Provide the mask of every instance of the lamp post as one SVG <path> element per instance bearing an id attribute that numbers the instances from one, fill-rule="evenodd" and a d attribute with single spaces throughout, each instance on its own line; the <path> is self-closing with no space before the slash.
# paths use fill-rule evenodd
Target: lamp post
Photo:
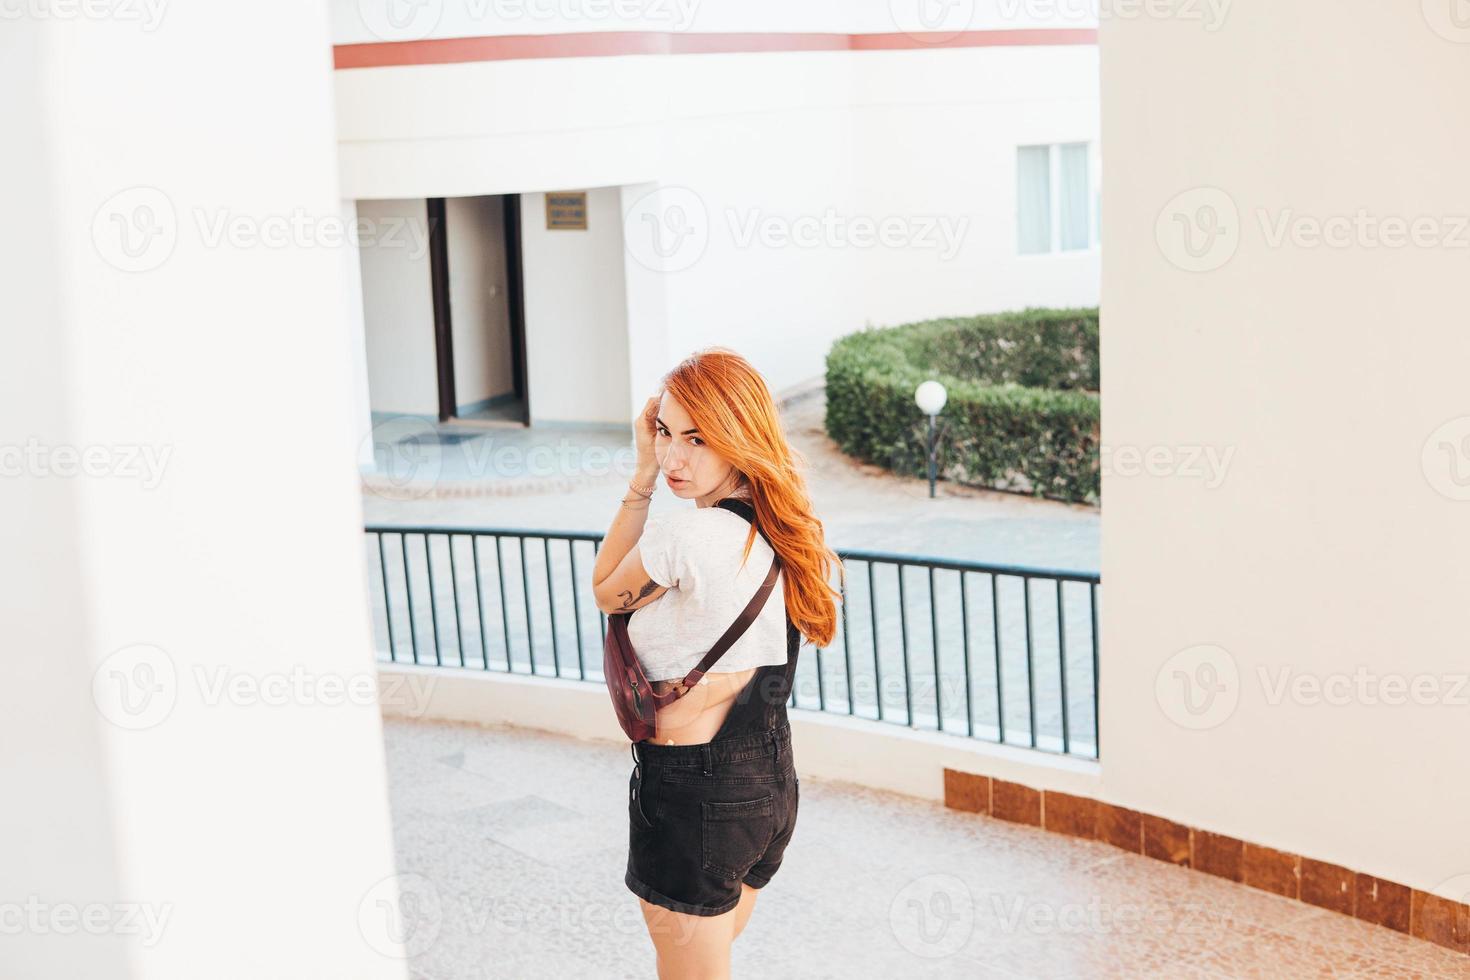
<path id="1" fill-rule="evenodd" d="M 947 401 L 947 392 L 944 386 L 937 381 L 929 380 L 920 384 L 915 391 L 915 403 L 928 417 L 928 460 L 929 494 L 930 498 L 935 498 L 936 468 L 936 417 Z"/>

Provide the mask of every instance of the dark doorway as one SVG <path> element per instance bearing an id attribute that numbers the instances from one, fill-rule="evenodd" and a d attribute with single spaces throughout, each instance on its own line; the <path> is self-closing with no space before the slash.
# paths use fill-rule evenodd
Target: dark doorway
<path id="1" fill-rule="evenodd" d="M 526 388 L 524 293 L 521 229 L 521 199 L 519 194 L 507 194 L 503 198 L 507 281 L 514 393 L 522 408 L 521 422 L 529 425 L 529 401 Z"/>
<path id="2" fill-rule="evenodd" d="M 526 357 L 523 266 L 519 194 L 465 199 L 430 198 L 426 200 L 429 231 L 429 250 L 439 421 L 529 425 L 529 408 Z M 504 283 L 503 308 L 489 318 L 494 328 L 488 325 L 483 278 Z M 458 329 L 462 356 L 470 359 L 456 374 L 456 325 L 455 302 L 468 302 L 468 308 L 460 310 Z M 482 372 L 490 361 L 497 362 L 500 382 L 487 388 Z M 488 262 L 501 268 L 472 268 Z"/>
<path id="3" fill-rule="evenodd" d="M 435 337 L 438 390 L 438 416 L 441 423 L 457 417 L 457 404 L 455 387 L 452 319 L 449 285 L 449 264 L 445 198 L 428 198 L 427 203 L 427 214 L 429 229 L 431 288 Z"/>

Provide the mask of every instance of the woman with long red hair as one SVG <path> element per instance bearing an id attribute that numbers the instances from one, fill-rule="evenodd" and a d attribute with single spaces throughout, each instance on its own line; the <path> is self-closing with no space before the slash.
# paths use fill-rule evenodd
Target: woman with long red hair
<path id="1" fill-rule="evenodd" d="M 634 424 L 637 459 L 634 477 L 602 544 L 593 572 L 595 601 L 608 614 L 629 613 L 628 636 L 654 691 L 683 690 L 685 694 L 657 711 L 654 738 L 631 744 L 635 763 L 630 780 L 630 846 L 625 882 L 638 899 L 656 951 L 659 978 L 729 976 L 731 945 L 749 919 L 759 890 L 772 880 L 794 831 L 799 794 L 786 709 L 802 638 L 821 647 L 833 640 L 840 592 L 828 579 L 841 562 L 826 544 L 767 384 L 743 356 L 717 346 L 696 352 L 669 372 Z M 738 619 L 744 629 L 693 688 L 680 683 Z M 673 496 L 696 504 L 648 519 L 647 509 L 660 473 Z M 759 588 L 773 572 L 776 583 L 762 604 Z"/>

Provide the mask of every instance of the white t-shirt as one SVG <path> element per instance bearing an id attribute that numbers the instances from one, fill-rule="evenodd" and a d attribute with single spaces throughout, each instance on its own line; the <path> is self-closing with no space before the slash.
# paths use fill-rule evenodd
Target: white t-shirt
<path id="1" fill-rule="evenodd" d="M 694 668 L 749 602 L 763 582 L 775 553 L 757 532 L 743 568 L 739 568 L 745 541 L 753 525 L 738 514 L 718 506 L 681 508 L 646 520 L 638 546 L 643 564 L 654 582 L 669 589 L 652 602 L 634 611 L 627 623 L 629 638 L 649 681 L 681 678 Z M 788 661 L 783 568 L 756 619 L 712 667 L 709 673 L 729 673 Z"/>

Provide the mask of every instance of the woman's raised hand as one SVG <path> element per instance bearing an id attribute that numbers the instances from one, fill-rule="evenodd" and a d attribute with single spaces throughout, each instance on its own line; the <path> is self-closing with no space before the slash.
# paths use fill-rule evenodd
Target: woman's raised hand
<path id="1" fill-rule="evenodd" d="M 656 418 L 662 396 L 656 395 L 648 399 L 634 425 L 635 444 L 637 456 L 637 467 L 640 471 L 656 468 L 658 464 L 654 449 Z"/>

